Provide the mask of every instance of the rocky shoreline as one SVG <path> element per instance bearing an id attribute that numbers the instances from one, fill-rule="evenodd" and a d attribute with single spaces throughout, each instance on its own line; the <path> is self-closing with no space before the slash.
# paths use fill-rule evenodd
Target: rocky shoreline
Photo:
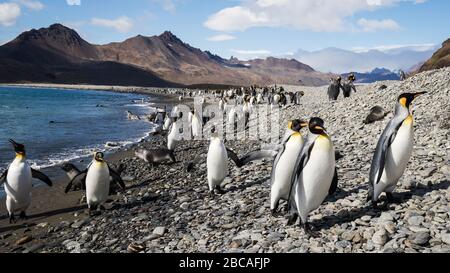
<path id="1" fill-rule="evenodd" d="M 153 167 L 133 157 L 131 151 L 112 161 L 113 165 L 126 164 L 125 174 L 128 178 L 126 192 L 113 196 L 100 216 L 88 218 L 82 208 L 66 213 L 71 215 L 64 221 L 28 220 L 28 225 L 9 230 L 5 219 L 0 222 L 0 252 L 109 252 L 181 253 L 198 252 L 273 253 L 334 252 L 343 253 L 382 252 L 387 253 L 450 252 L 450 78 L 450 68 L 421 73 L 403 82 L 381 82 L 357 87 L 358 92 L 349 99 L 340 98 L 336 103 L 327 102 L 326 88 L 300 87 L 305 93 L 300 106 L 283 109 L 281 117 L 282 124 L 293 118 L 307 119 L 312 116 L 322 117 L 335 146 L 345 157 L 336 163 L 339 169 L 339 188 L 335 196 L 328 198 L 322 206 L 311 214 L 311 223 L 322 235 L 318 238 L 310 238 L 297 226 L 288 227 L 284 205 L 280 217 L 270 215 L 268 181 L 271 170 L 271 161 L 257 162 L 239 169 L 230 163 L 230 175 L 224 182 L 226 194 L 211 197 L 207 189 L 206 164 L 200 164 L 193 173 L 186 173 L 184 162 L 192 160 L 193 156 L 207 153 L 209 141 L 184 141 L 175 151 L 178 163 Z M 396 192 L 402 201 L 388 206 L 387 211 L 377 211 L 365 205 L 370 164 L 377 141 L 392 113 L 382 121 L 367 125 L 363 122 L 372 107 L 378 105 L 389 111 L 393 111 L 396 98 L 401 92 L 429 91 L 428 95 L 422 97 L 414 103 L 415 129 L 415 142 L 413 156 Z M 228 141 L 226 145 L 240 155 L 258 148 L 260 143 L 256 141 Z M 151 149 L 165 145 L 165 139 L 158 136 L 136 146 Z M 299 87 L 286 86 L 286 90 L 298 90 Z M 387 89 L 379 90 L 381 85 L 386 85 Z"/>

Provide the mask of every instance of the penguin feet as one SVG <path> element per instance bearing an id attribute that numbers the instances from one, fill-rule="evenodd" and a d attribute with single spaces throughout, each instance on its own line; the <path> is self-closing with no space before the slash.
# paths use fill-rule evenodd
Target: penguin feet
<path id="1" fill-rule="evenodd" d="M 271 211 L 271 215 L 274 217 L 278 217 L 279 215 L 279 214 L 276 209 L 272 209 Z"/>
<path id="2" fill-rule="evenodd" d="M 16 218 L 15 220 L 14 214 L 11 214 L 9 217 L 9 223 L 11 224 L 15 224 L 16 222 Z"/>
<path id="3" fill-rule="evenodd" d="M 25 212 L 23 211 L 22 211 L 19 217 L 20 220 L 27 220 L 28 218 Z"/>
<path id="4" fill-rule="evenodd" d="M 215 195 L 216 194 L 222 195 L 226 193 L 225 192 L 224 190 L 219 187 L 221 186 L 217 186 L 215 190 L 214 191 Z"/>
<path id="5" fill-rule="evenodd" d="M 386 193 L 387 202 L 394 204 L 398 204 L 403 202 L 403 200 L 401 198 L 397 197 L 394 196 L 393 193 Z"/>
<path id="6" fill-rule="evenodd" d="M 287 226 L 291 226 L 295 224 L 298 218 L 298 215 L 296 214 L 291 214 L 289 217 L 287 224 Z"/>
<path id="7" fill-rule="evenodd" d="M 98 216 L 102 213 L 101 212 L 97 210 L 97 206 L 93 207 L 95 206 L 91 206 L 90 208 L 89 206 L 88 213 L 89 217 L 93 217 Z"/>
<path id="8" fill-rule="evenodd" d="M 311 237 L 314 238 L 319 238 L 320 236 L 320 232 L 312 230 L 311 225 L 308 223 L 303 223 L 305 224 L 301 224 L 301 226 L 303 229 L 305 233 L 306 234 Z"/>

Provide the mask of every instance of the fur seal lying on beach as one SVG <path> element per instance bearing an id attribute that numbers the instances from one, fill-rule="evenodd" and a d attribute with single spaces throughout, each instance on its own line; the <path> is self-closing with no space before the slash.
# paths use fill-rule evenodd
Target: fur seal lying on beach
<path id="1" fill-rule="evenodd" d="M 372 108 L 369 115 L 368 115 L 364 121 L 364 124 L 370 124 L 383 119 L 388 114 L 383 108 L 379 106 L 376 106 Z"/>
<path id="2" fill-rule="evenodd" d="M 164 162 L 171 161 L 172 163 L 176 163 L 176 159 L 173 151 L 163 148 L 153 150 L 139 149 L 135 151 L 135 156 L 139 158 L 152 165 L 153 166 L 158 165 Z"/>

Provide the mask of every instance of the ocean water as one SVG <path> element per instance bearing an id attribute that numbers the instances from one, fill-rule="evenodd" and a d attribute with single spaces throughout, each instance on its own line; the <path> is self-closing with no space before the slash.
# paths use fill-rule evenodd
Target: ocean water
<path id="1" fill-rule="evenodd" d="M 28 161 L 33 167 L 42 168 L 56 166 L 66 161 L 72 161 L 92 155 L 94 149 L 106 152 L 116 148 L 105 148 L 105 144 L 109 142 L 117 143 L 121 147 L 137 142 L 147 137 L 154 127 L 152 123 L 144 121 L 131 121 L 127 119 L 127 110 L 139 115 L 148 114 L 155 110 L 150 104 L 135 102 L 143 99 L 152 101 L 152 97 L 141 95 L 94 91 L 23 88 L 0 87 L 0 171 L 3 171 L 14 158 L 14 152 L 8 139 L 12 138 L 17 142 L 24 144 L 26 148 Z"/>

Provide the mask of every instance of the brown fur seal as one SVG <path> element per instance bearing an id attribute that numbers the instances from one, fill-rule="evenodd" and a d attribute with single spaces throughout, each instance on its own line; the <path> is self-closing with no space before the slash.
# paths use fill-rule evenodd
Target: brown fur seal
<path id="1" fill-rule="evenodd" d="M 383 119 L 388 113 L 384 111 L 384 109 L 383 108 L 379 106 L 376 106 L 372 108 L 369 115 L 368 115 L 364 121 L 364 124 L 370 124 Z"/>

